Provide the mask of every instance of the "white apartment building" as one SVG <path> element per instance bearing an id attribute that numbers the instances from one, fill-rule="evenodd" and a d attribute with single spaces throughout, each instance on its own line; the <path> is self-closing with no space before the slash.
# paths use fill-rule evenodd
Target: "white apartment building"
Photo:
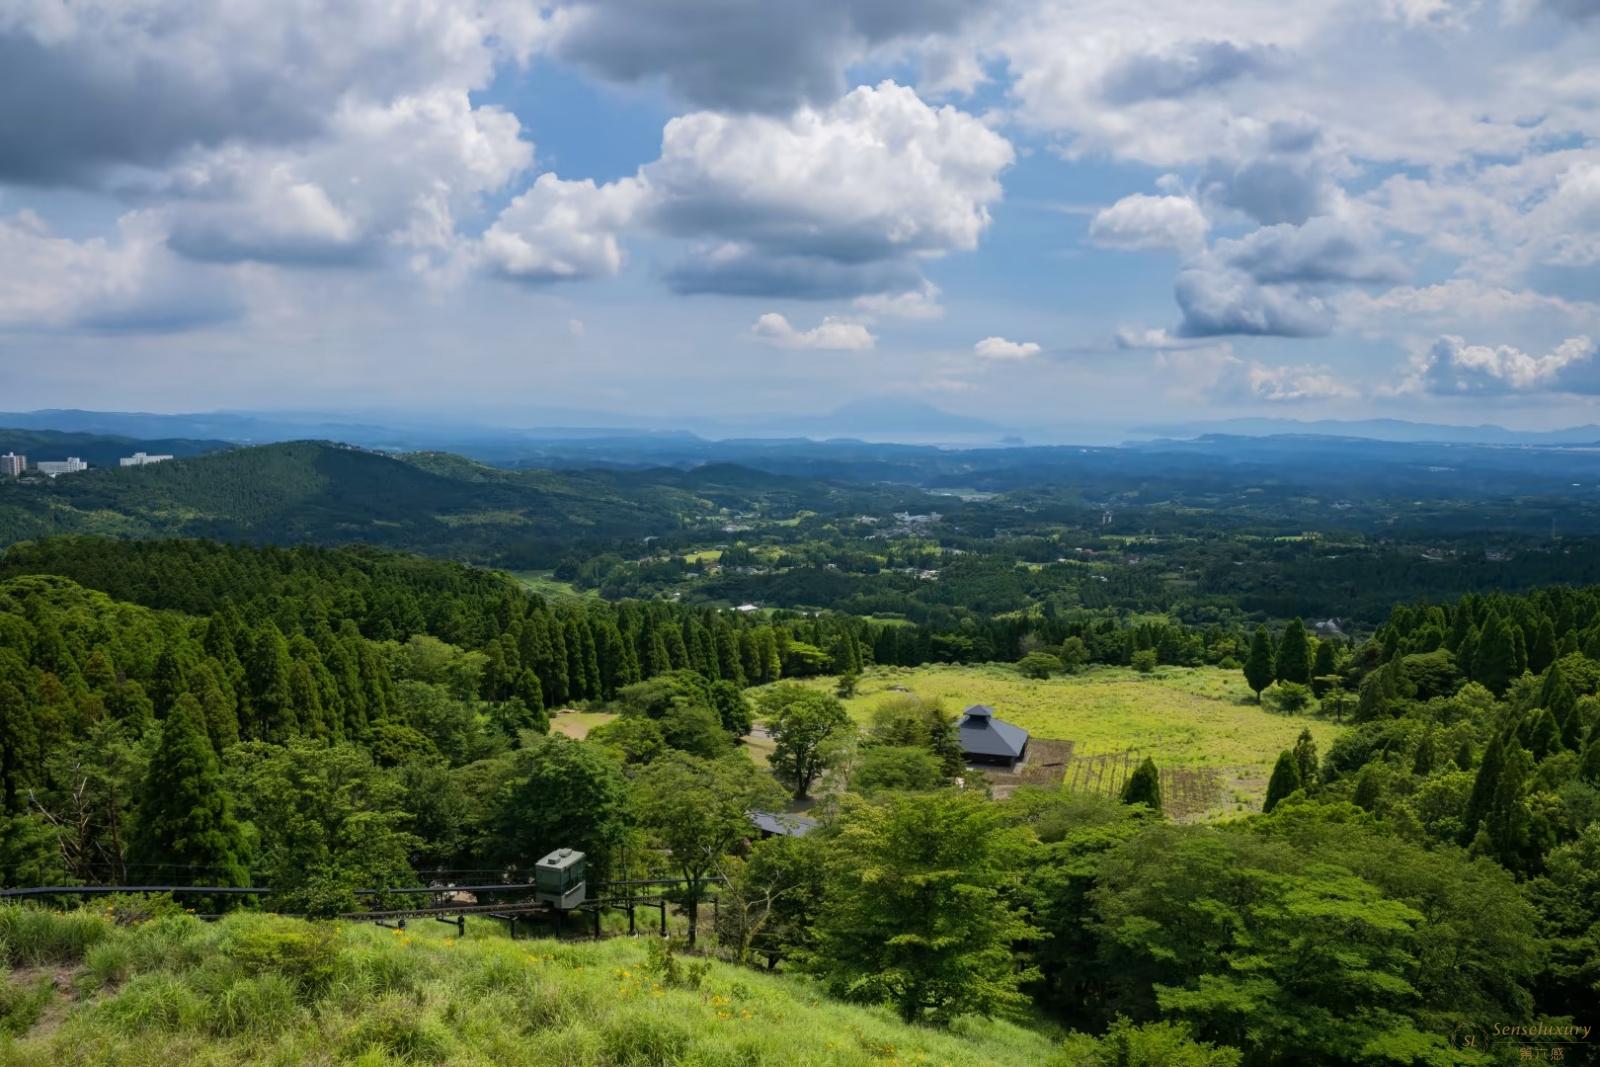
<path id="1" fill-rule="evenodd" d="M 121 457 L 119 461 L 120 467 L 137 467 L 172 460 L 174 456 L 163 454 L 153 455 L 140 451 L 129 457 Z"/>
<path id="2" fill-rule="evenodd" d="M 40 461 L 35 464 L 34 469 L 51 477 L 86 470 L 89 465 L 78 457 L 70 457 L 63 461 Z"/>
<path id="3" fill-rule="evenodd" d="M 26 470 L 27 460 L 25 455 L 19 455 L 9 452 L 0 456 L 0 476 L 17 477 Z"/>

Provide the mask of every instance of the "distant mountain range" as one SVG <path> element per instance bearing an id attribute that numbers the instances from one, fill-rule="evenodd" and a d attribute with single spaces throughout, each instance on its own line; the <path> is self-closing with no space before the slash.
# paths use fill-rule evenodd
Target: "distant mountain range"
<path id="1" fill-rule="evenodd" d="M 498 462 L 528 454 L 529 444 L 602 438 L 685 443 L 708 439 L 837 438 L 925 443 L 996 444 L 1009 430 L 991 421 L 954 414 L 914 399 L 890 396 L 854 401 L 822 415 L 777 414 L 684 419 L 676 426 L 663 426 L 663 418 L 588 411 L 531 410 L 516 417 L 521 427 L 395 412 L 356 417 L 326 413 L 282 411 L 166 414 L 55 409 L 0 414 L 0 427 L 150 439 L 190 438 L 252 444 L 311 439 L 333 440 L 388 451 L 447 449 Z"/>
<path id="2" fill-rule="evenodd" d="M 1394 419 L 1348 420 L 1299 420 L 1275 418 L 1239 418 L 1227 420 L 1161 424 L 1134 428 L 1136 434 L 1172 438 L 1192 438 L 1215 434 L 1254 437 L 1294 434 L 1343 437 L 1400 443 L 1464 443 L 1488 445 L 1575 445 L 1600 443 L 1600 425 L 1591 424 L 1561 429 L 1530 431 L 1511 430 L 1495 425 L 1463 426 L 1426 423 Z"/>

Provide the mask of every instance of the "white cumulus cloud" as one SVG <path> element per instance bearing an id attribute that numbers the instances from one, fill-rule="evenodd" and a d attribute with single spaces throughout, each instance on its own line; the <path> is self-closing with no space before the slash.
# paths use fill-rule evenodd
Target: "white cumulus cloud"
<path id="1" fill-rule="evenodd" d="M 1513 346 L 1470 344 L 1457 335 L 1442 335 L 1413 361 L 1410 375 L 1402 385 L 1400 392 L 1422 392 L 1440 395 L 1501 395 L 1513 393 L 1565 392 L 1592 395 L 1600 392 L 1600 375 L 1595 367 L 1596 345 L 1587 335 L 1569 338 L 1544 355 L 1532 355 Z"/>
<path id="2" fill-rule="evenodd" d="M 759 340 L 777 347 L 796 349 L 849 351 L 871 350 L 876 345 L 876 338 L 865 325 L 829 317 L 811 329 L 797 330 L 784 315 L 774 312 L 762 314 L 751 328 L 751 334 Z"/>
<path id="3" fill-rule="evenodd" d="M 1162 249 L 1193 251 L 1203 245 L 1209 225 L 1198 205 L 1188 197 L 1135 194 L 1123 198 L 1095 215 L 1089 225 L 1089 239 L 1099 247 L 1132 251 Z"/>
<path id="4" fill-rule="evenodd" d="M 625 258 L 618 234 L 631 223 L 645 194 L 632 178 L 599 186 L 592 181 L 567 181 L 549 173 L 540 176 L 531 188 L 513 200 L 480 239 L 478 254 L 481 262 L 492 272 L 512 280 L 537 283 L 610 276 L 620 272 Z"/>
<path id="5" fill-rule="evenodd" d="M 1032 358 L 1041 352 L 1041 346 L 1035 342 L 1017 342 L 998 336 L 991 336 L 978 341 L 974 346 L 974 352 L 983 359 L 1002 361 L 1018 361 Z"/>

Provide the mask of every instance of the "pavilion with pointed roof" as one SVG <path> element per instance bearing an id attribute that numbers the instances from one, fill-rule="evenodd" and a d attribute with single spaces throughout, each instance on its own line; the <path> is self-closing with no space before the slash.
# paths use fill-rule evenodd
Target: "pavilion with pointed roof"
<path id="1" fill-rule="evenodd" d="M 996 718 L 992 707 L 985 705 L 975 705 L 967 708 L 958 725 L 959 741 L 967 763 L 1000 766 L 1013 771 L 1025 758 L 1030 735 L 1026 729 Z"/>

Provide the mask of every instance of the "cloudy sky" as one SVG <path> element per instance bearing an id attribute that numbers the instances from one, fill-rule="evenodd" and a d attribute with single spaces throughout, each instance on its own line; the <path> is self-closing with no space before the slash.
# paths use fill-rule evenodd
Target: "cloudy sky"
<path id="1" fill-rule="evenodd" d="M 593 0 L 553 5 L 491 0 L 12 0 L 0 6 L 0 410 L 60 406 L 166 411 L 277 407 L 477 413 L 508 423 L 530 408 L 623 411 L 659 416 L 825 410 L 865 396 L 895 395 L 1023 426 L 1240 415 L 1391 416 L 1532 426 L 1600 419 L 1600 0 L 761 0 Z"/>

